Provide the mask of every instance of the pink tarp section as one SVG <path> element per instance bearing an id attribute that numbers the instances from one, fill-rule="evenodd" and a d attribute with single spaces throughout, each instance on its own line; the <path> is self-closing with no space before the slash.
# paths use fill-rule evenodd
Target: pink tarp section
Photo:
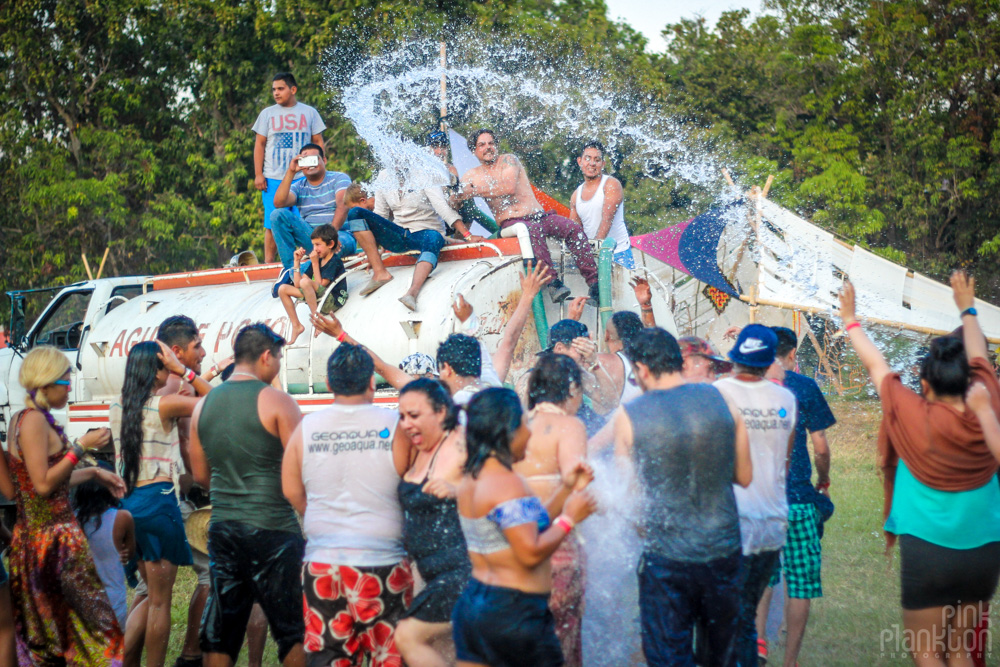
<path id="1" fill-rule="evenodd" d="M 690 220 L 652 233 L 630 237 L 632 246 L 657 259 L 664 262 L 672 267 L 689 274 L 690 272 L 681 260 L 679 254 L 679 244 L 683 233 L 692 221 Z"/>

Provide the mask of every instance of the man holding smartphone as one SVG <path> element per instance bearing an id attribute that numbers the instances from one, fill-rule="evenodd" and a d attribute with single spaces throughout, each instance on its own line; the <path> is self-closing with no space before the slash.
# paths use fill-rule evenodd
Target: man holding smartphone
<path id="1" fill-rule="evenodd" d="M 271 228 L 271 215 L 275 208 L 274 197 L 278 186 L 292 158 L 298 154 L 306 143 L 323 144 L 322 133 L 326 128 L 318 112 L 311 106 L 298 102 L 296 98 L 297 88 L 295 78 L 291 73 L 281 72 L 273 77 L 271 89 L 275 104 L 262 110 L 253 127 L 256 137 L 254 152 L 255 186 L 261 192 L 264 209 L 265 244 L 265 262 L 274 262 L 277 248 Z"/>
<path id="2" fill-rule="evenodd" d="M 275 207 L 288 207 L 297 205 L 300 213 L 288 208 L 276 208 L 271 217 L 271 226 L 282 263 L 286 269 L 292 265 L 296 248 L 312 248 L 311 236 L 313 229 L 323 224 L 330 224 L 337 230 L 341 248 L 338 255 L 342 258 L 355 254 L 360 246 L 366 254 L 373 273 L 370 284 L 360 294 L 364 296 L 393 279 L 382 262 L 374 237 L 370 234 L 360 234 L 357 240 L 350 232 L 343 229 L 349 207 L 343 204 L 345 192 L 352 180 L 346 173 L 327 171 L 324 150 L 317 144 L 306 144 L 301 153 L 292 159 L 274 195 Z M 303 174 L 305 179 L 294 180 Z"/>

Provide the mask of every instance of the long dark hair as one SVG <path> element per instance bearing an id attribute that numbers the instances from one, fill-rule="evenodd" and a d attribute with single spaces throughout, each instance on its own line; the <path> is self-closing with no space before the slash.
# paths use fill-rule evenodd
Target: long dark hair
<path id="1" fill-rule="evenodd" d="M 119 503 L 107 489 L 95 481 L 91 480 L 73 488 L 71 492 L 71 502 L 79 524 L 84 527 L 89 520 L 95 519 L 94 531 L 99 530 L 102 524 L 102 514 L 109 509 L 119 507 Z"/>
<path id="2" fill-rule="evenodd" d="M 441 427 L 446 431 L 452 431 L 458 423 L 457 416 L 458 411 L 448 391 L 440 381 L 427 378 L 418 378 L 405 385 L 400 391 L 399 397 L 411 392 L 422 393 L 428 400 L 434 412 L 445 410 L 445 417 Z"/>
<path id="3" fill-rule="evenodd" d="M 579 391 L 582 381 L 581 372 L 576 362 L 570 356 L 552 353 L 542 353 L 539 357 L 529 376 L 528 385 L 528 408 L 532 410 L 538 403 L 547 402 L 559 405 L 569 399 L 572 385 L 576 385 Z"/>
<path id="4" fill-rule="evenodd" d="M 512 463 L 511 442 L 522 421 L 522 407 L 515 392 L 506 388 L 489 388 L 476 393 L 467 405 L 466 444 L 467 458 L 462 471 L 475 479 L 489 457 L 495 456 L 500 463 L 510 470 Z"/>
<path id="5" fill-rule="evenodd" d="M 948 336 L 932 339 L 929 351 L 922 361 L 920 368 L 920 378 L 927 381 L 937 396 L 964 396 L 968 388 L 970 380 L 970 369 L 965 350 L 964 341 Z"/>
<path id="6" fill-rule="evenodd" d="M 155 384 L 157 371 L 164 366 L 158 357 L 160 349 L 155 340 L 136 344 L 129 353 L 126 366 L 121 398 L 122 410 L 122 421 L 120 439 L 122 475 L 129 493 L 133 489 L 138 477 L 143 441 L 143 409 L 150 398 Z"/>

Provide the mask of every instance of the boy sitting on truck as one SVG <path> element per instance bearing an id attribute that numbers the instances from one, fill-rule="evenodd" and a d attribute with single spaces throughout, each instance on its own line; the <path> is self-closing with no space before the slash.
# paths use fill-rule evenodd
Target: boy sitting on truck
<path id="1" fill-rule="evenodd" d="M 276 288 L 276 296 L 280 298 L 292 326 L 288 344 L 292 344 L 305 329 L 296 315 L 294 299 L 304 299 L 308 305 L 311 315 L 316 315 L 318 303 L 330 285 L 336 283 L 333 288 L 334 292 L 325 300 L 323 313 L 331 313 L 343 306 L 348 296 L 343 261 L 336 255 L 340 248 L 338 233 L 331 224 L 324 224 L 315 228 L 311 233 L 312 251 L 308 253 L 309 261 L 303 271 L 301 267 L 302 261 L 306 256 L 307 250 L 301 247 L 294 252 L 294 260 L 291 272 L 283 275 Z"/>
<path id="2" fill-rule="evenodd" d="M 366 192 L 360 183 L 351 183 L 345 190 L 343 200 L 343 204 L 348 210 L 355 207 L 359 207 L 364 208 L 370 211 L 374 210 L 375 198 Z"/>

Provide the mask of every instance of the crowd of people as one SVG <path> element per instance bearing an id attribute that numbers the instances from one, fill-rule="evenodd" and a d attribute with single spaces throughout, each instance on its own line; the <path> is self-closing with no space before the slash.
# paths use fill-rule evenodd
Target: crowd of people
<path id="1" fill-rule="evenodd" d="M 496 233 L 517 223 L 526 224 L 537 261 L 553 269 L 546 239 L 563 241 L 590 288 L 587 297 L 597 303 L 597 267 L 587 240 L 611 238 L 616 242 L 613 260 L 629 268 L 635 268 L 625 224 L 622 187 L 617 179 L 604 173 L 604 149 L 599 141 L 586 142 L 577 161 L 585 180 L 573 194 L 569 219 L 543 208 L 536 198 L 525 169 L 515 155 L 499 153 L 495 132 L 480 128 L 468 138 L 468 148 L 481 163 L 461 176 L 449 160 L 449 135 L 439 130 L 426 136 L 426 147 L 445 164 L 450 180 L 447 186 L 409 190 L 403 174 L 379 174 L 375 181 L 397 178 L 399 187 L 368 192 L 347 174 L 329 170 L 321 136 L 325 127 L 316 109 L 298 101 L 294 75 L 279 72 L 271 85 L 276 104 L 263 110 L 254 125 L 256 186 L 263 194 L 266 263 L 279 258 L 285 269 L 273 293 L 281 299 L 292 325 L 290 344 L 305 330 L 295 311 L 296 300 L 304 300 L 313 315 L 327 288 L 335 291 L 324 302 L 326 313 L 334 312 L 347 301 L 343 260 L 363 251 L 372 275 L 358 294 L 366 297 L 394 279 L 383 263 L 379 248 L 394 252 L 418 252 L 411 284 L 398 300 L 410 311 L 417 311 L 421 288 L 437 264 L 440 252 L 449 243 L 474 243 L 484 239 L 470 230 L 475 221 L 497 226 Z M 572 291 L 555 276 L 547 287 L 554 303 L 569 299 Z M 470 200 L 482 197 L 495 219 L 485 221 Z"/>
<path id="2" fill-rule="evenodd" d="M 165 665 L 177 568 L 192 566 L 198 574 L 178 667 L 234 665 L 246 641 L 251 664 L 259 664 L 268 627 L 285 666 L 581 666 L 588 565 L 577 526 L 599 511 L 594 460 L 631 486 L 640 506 L 633 532 L 642 546 L 629 586 L 636 589 L 643 658 L 648 665 L 754 666 L 767 659 L 766 627 L 771 591 L 783 578 L 788 595 L 786 667 L 797 664 L 812 600 L 821 597 L 822 526 L 832 513 L 830 451 L 824 432 L 836 422 L 816 382 L 796 371 L 797 334 L 789 329 L 752 323 L 731 332 L 734 347 L 724 357 L 700 337 L 677 338 L 656 325 L 648 282 L 633 279 L 639 311 L 611 315 L 599 344 L 580 320 L 587 295 L 572 300 L 528 372 L 507 380 L 535 295 L 569 296 L 544 250 L 547 236 L 564 240 L 589 284 L 597 283 L 581 223 L 540 210 L 517 158 L 498 154 L 495 135 L 482 129 L 468 139 L 480 162 L 450 194 L 440 189 L 369 195 L 344 175 L 325 171 L 319 115 L 296 101 L 294 78 L 278 74 L 272 88 L 277 103 L 258 120 L 258 187 L 271 197 L 270 238 L 291 272 L 275 292 L 293 312 L 297 296 L 309 302 L 314 329 L 339 341 L 325 366 L 332 404 L 307 415 L 277 381 L 287 341 L 262 323 L 246 325 L 234 336 L 233 357 L 206 370 L 198 324 L 182 314 L 164 320 L 155 340 L 130 349 L 120 399 L 111 406 L 111 425 L 70 442 L 51 412 L 67 405 L 71 361 L 54 347 L 35 347 L 19 370 L 27 407 L 14 416 L 0 470 L 0 491 L 19 507 L 11 541 L 9 584 L 0 585 L 0 665 Z M 974 281 L 959 271 L 951 279 L 962 325 L 955 334 L 934 340 L 920 368 L 921 393 L 906 388 L 862 329 L 849 280 L 840 294 L 843 327 L 881 397 L 884 416 L 877 449 L 885 478 L 885 531 L 901 544 L 903 625 L 916 636 L 945 636 L 946 655 L 915 647 L 916 665 L 972 665 L 971 635 L 1000 577 L 1000 389 L 974 309 Z M 415 300 L 443 245 L 443 229 L 420 226 L 430 218 L 472 236 L 453 204 L 475 195 L 487 199 L 501 227 L 527 222 L 538 260 L 521 278 L 522 296 L 492 354 L 476 336 L 473 306 L 460 297 L 454 307 L 457 332 L 439 343 L 436 358 L 417 353 L 396 363 L 379 358 L 317 301 L 343 271 L 341 252 L 358 247 L 372 254 L 370 292 L 388 282 L 376 246 L 420 251 L 407 299 Z M 573 196 L 573 218 L 613 239 L 621 207 L 621 185 L 601 175 L 603 150 L 590 143 L 578 160 L 587 180 Z M 376 374 L 398 390 L 398 409 L 375 405 Z M 282 128 L 311 143 L 299 147 L 280 137 Z M 628 267 L 632 255 L 618 245 L 615 259 Z M 125 581 L 137 589 L 129 606 Z"/>

